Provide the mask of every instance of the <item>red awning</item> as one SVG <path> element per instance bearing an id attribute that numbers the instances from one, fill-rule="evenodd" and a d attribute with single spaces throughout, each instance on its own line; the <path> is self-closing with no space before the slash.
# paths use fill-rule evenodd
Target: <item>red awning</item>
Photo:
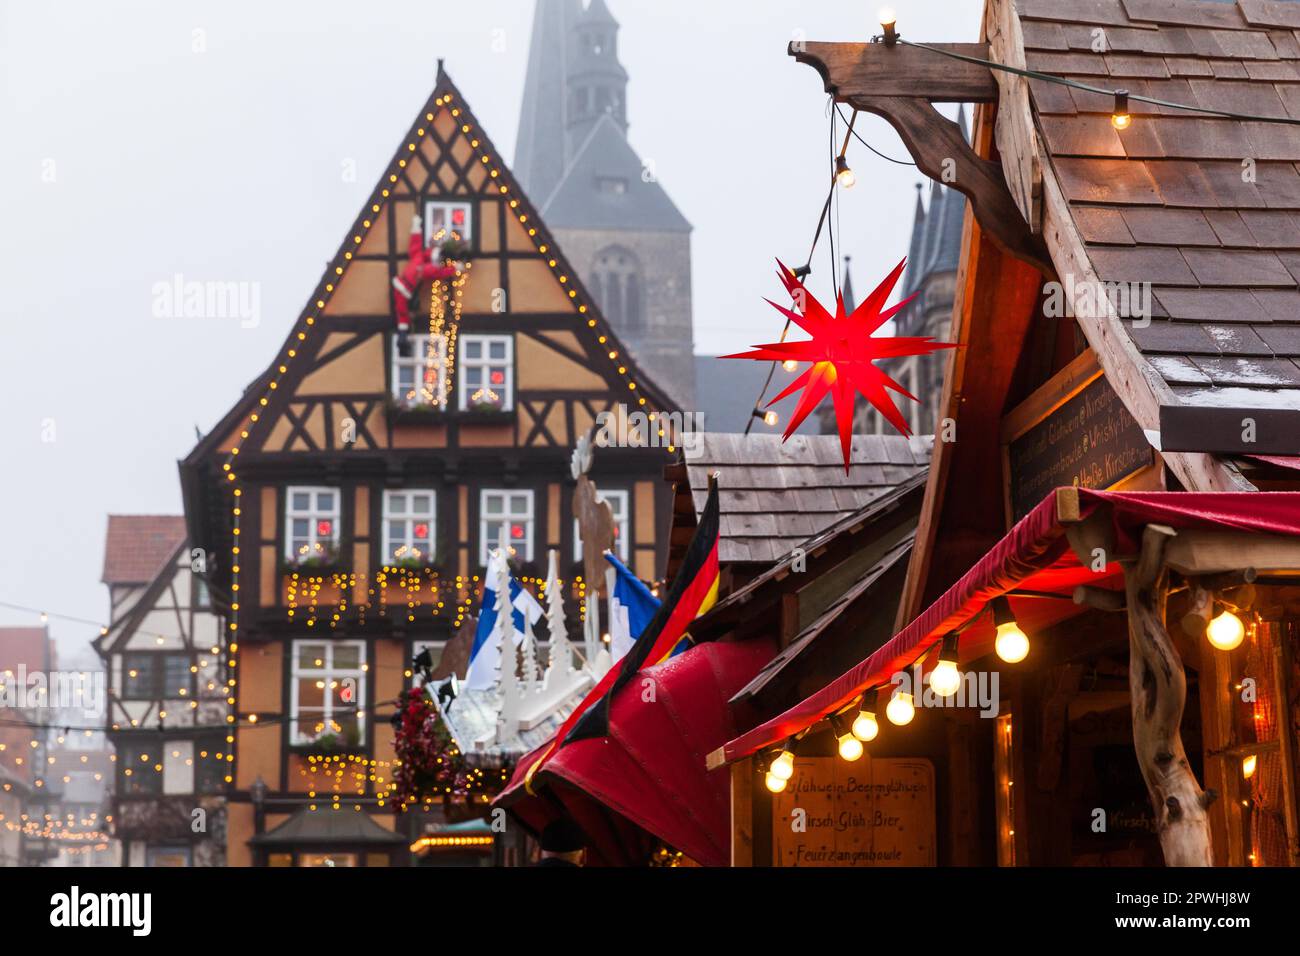
<path id="1" fill-rule="evenodd" d="M 892 674 L 908 667 L 943 636 L 978 617 L 990 600 L 1011 591 L 1038 593 L 1007 596 L 1020 626 L 1030 634 L 1083 611 L 1068 599 L 1077 585 L 1122 586 L 1121 569 L 1115 558 L 1100 573 L 1080 564 L 1066 538 L 1067 523 L 1058 512 L 1058 496 L 1077 493 L 1078 515 L 1070 515 L 1071 522 L 1086 518 L 1101 505 L 1110 505 L 1118 556 L 1135 554 L 1143 527 L 1154 522 L 1178 529 L 1215 529 L 1300 536 L 1300 492 L 1206 493 L 1164 492 L 1100 492 L 1081 489 L 1063 489 L 1048 496 L 959 580 L 891 640 L 855 666 L 789 710 L 725 744 L 725 760 L 734 761 L 787 738 L 851 703 L 863 691 L 887 683 Z M 960 633 L 961 661 L 979 659 L 991 651 L 995 629 L 987 617 Z"/>
<path id="2" fill-rule="evenodd" d="M 525 757 L 497 803 L 508 808 L 535 832 L 563 814 L 575 820 L 591 838 L 594 861 L 610 864 L 628 864 L 643 858 L 653 842 L 647 833 L 678 849 L 702 865 L 725 866 L 729 860 L 730 834 L 729 773 L 725 770 L 707 771 L 705 757 L 737 732 L 727 701 L 771 659 L 775 647 L 764 639 L 739 642 L 708 642 L 644 671 L 618 693 L 611 705 L 608 737 L 575 741 L 560 749 L 532 779 L 533 795 L 523 787 L 523 773 L 545 746 Z"/>

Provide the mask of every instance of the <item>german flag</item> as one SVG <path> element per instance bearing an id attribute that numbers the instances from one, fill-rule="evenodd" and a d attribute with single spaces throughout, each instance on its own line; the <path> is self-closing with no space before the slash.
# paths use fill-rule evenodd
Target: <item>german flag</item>
<path id="1" fill-rule="evenodd" d="M 658 663 L 672 655 L 692 621 L 710 609 L 716 601 L 719 581 L 719 503 L 716 476 L 710 476 L 707 501 L 681 567 L 658 611 L 618 665 L 610 670 L 588 694 L 557 732 L 550 746 L 528 771 L 525 779 L 530 783 L 532 777 L 558 749 L 573 741 L 607 736 L 609 709 L 613 696 L 645 667 Z"/>

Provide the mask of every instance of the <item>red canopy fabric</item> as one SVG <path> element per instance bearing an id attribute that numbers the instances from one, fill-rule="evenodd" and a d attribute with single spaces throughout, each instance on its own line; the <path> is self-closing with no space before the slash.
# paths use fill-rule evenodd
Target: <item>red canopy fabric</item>
<path id="1" fill-rule="evenodd" d="M 626 865 L 643 859 L 653 841 L 646 838 L 647 832 L 706 866 L 724 866 L 729 862 L 730 834 L 729 773 L 725 770 L 707 771 L 705 757 L 737 732 L 728 702 L 771 659 L 776 649 L 770 641 L 707 642 L 643 671 L 614 697 L 610 711 L 610 736 L 575 741 L 559 749 L 532 778 L 533 795 L 523 787 L 524 771 L 547 744 L 521 760 L 517 772 L 497 800 L 536 832 L 563 814 L 575 820 L 589 836 L 595 862 Z"/>
<path id="2" fill-rule="evenodd" d="M 1257 533 L 1300 535 L 1300 492 L 1187 493 L 1183 492 L 1102 492 L 1077 489 L 1081 520 L 1105 503 L 1110 506 L 1119 555 L 1100 573 L 1080 564 L 1068 544 L 1065 524 L 1058 520 L 1056 492 L 1045 498 L 970 570 L 896 636 L 857 665 L 790 709 L 726 744 L 725 759 L 733 761 L 789 737 L 842 708 L 867 689 L 886 683 L 891 675 L 912 665 L 926 649 L 981 613 L 989 601 L 1014 589 L 1070 596 L 1077 585 L 1114 586 L 1122 579 L 1117 557 L 1136 552 L 1143 526 L 1154 522 L 1179 528 L 1226 529 Z M 1030 634 L 1082 611 L 1070 601 L 1047 597 L 1009 596 L 1018 623 Z M 990 652 L 994 632 L 992 622 L 986 619 L 964 630 L 959 640 L 962 661 L 976 659 Z"/>

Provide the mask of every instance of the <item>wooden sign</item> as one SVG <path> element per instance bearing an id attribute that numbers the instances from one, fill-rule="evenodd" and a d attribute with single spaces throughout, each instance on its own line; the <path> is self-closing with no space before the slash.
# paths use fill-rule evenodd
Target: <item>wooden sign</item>
<path id="1" fill-rule="evenodd" d="M 930 761 L 919 758 L 876 758 L 866 755 L 851 763 L 836 757 L 796 757 L 794 774 L 783 792 L 773 795 L 773 864 L 779 866 L 935 866 L 935 811 L 934 770 Z"/>
<path id="2" fill-rule="evenodd" d="M 1107 490 L 1154 463 L 1154 453 L 1142 430 L 1104 377 L 1090 352 L 1081 355 L 1006 417 L 1002 428 L 1009 516 L 1013 522 L 1022 518 L 1058 486 L 1072 486 Z"/>

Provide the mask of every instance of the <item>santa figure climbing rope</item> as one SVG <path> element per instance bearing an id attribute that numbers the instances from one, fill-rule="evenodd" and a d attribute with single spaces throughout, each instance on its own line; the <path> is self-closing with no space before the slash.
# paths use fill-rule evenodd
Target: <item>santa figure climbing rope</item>
<path id="1" fill-rule="evenodd" d="M 409 336 L 411 308 L 421 284 L 429 281 L 452 278 L 460 274 L 460 266 L 456 261 L 464 247 L 459 235 L 442 232 L 432 238 L 429 246 L 424 245 L 422 219 L 418 214 L 413 217 L 408 246 L 408 260 L 398 276 L 392 279 L 394 305 L 397 325 L 399 354 L 405 356 L 410 354 Z"/>

